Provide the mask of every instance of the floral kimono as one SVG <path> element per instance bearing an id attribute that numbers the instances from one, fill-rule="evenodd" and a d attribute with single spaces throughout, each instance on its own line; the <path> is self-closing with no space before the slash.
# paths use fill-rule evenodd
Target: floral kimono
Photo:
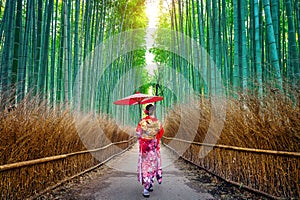
<path id="1" fill-rule="evenodd" d="M 138 173 L 138 181 L 141 182 L 145 189 L 151 188 L 154 182 L 154 178 L 156 177 L 159 184 L 162 182 L 162 170 L 161 163 L 160 146 L 159 141 L 162 136 L 164 131 L 160 122 L 156 118 L 149 116 L 147 116 L 140 121 L 136 129 L 137 134 L 139 138 L 139 148 Z"/>

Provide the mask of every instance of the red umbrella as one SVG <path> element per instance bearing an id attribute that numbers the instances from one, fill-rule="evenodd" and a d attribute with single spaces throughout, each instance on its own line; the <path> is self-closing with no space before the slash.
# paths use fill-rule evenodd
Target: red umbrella
<path id="1" fill-rule="evenodd" d="M 163 97 L 159 96 L 154 96 L 146 94 L 143 94 L 139 92 L 137 92 L 134 94 L 121 99 L 114 102 L 113 103 L 117 105 L 128 105 L 145 104 L 155 102 L 163 100 Z"/>
<path id="2" fill-rule="evenodd" d="M 137 92 L 134 94 L 121 99 L 114 102 L 113 103 L 117 105 L 128 105 L 145 104 L 159 101 L 163 100 L 163 97 L 159 96 L 154 96 L 146 94 L 143 94 L 139 92 Z M 139 107 L 140 111 L 140 118 L 141 116 L 141 107 Z"/>

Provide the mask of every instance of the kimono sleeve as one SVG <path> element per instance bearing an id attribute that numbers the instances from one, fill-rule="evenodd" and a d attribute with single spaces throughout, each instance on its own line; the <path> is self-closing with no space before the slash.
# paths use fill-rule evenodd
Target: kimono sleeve
<path id="1" fill-rule="evenodd" d="M 160 140 L 164 133 L 164 129 L 163 129 L 162 125 L 160 125 L 160 129 L 156 136 L 157 140 Z"/>
<path id="2" fill-rule="evenodd" d="M 142 131 L 141 122 L 139 122 L 136 128 L 136 134 L 138 138 L 140 138 L 142 134 Z"/>

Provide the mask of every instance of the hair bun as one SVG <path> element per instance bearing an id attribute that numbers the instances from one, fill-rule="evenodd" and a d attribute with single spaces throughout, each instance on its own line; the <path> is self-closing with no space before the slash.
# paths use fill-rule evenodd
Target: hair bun
<path id="1" fill-rule="evenodd" d="M 154 107 L 153 104 L 148 104 L 146 107 L 147 112 L 148 111 L 153 107 Z"/>

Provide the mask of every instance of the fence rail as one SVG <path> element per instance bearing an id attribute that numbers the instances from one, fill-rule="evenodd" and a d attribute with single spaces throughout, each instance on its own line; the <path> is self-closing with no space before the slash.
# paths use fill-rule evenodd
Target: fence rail
<path id="1" fill-rule="evenodd" d="M 123 141 L 112 143 L 96 149 L 81 151 L 32 160 L 9 164 L 0 166 L 0 199 L 23 199 L 36 196 L 46 189 L 65 181 L 71 177 L 75 177 L 83 172 L 89 171 L 101 165 L 120 153 L 132 146 L 136 142 L 136 137 L 131 137 L 130 139 Z M 97 161 L 92 154 L 95 154 L 98 159 Z"/>
<path id="2" fill-rule="evenodd" d="M 163 138 L 169 140 L 173 140 L 196 145 L 210 147 L 227 149 L 232 150 L 249 152 L 254 153 L 272 154 L 275 155 L 284 155 L 291 156 L 300 157 L 300 152 L 293 152 L 281 151 L 269 150 L 259 149 L 247 148 L 232 146 L 216 144 L 201 143 L 197 142 L 184 140 L 182 139 L 167 137 L 163 136 Z"/>
<path id="3" fill-rule="evenodd" d="M 215 144 L 217 145 L 188 141 L 183 139 L 167 137 L 163 136 L 163 142 L 164 144 L 184 159 L 194 164 L 219 177 L 228 182 L 258 193 L 273 199 L 297 199 L 300 195 L 300 176 L 299 172 L 300 160 L 300 152 L 294 152 L 278 151 L 248 148 L 246 148 Z M 204 148 L 205 152 L 205 147 L 210 150 L 205 157 L 200 157 L 200 150 Z"/>
<path id="4" fill-rule="evenodd" d="M 39 164 L 43 163 L 50 162 L 62 159 L 66 159 L 68 157 L 77 155 L 82 154 L 97 152 L 108 148 L 111 146 L 120 144 L 127 143 L 136 138 L 133 137 L 128 140 L 112 143 L 111 143 L 107 145 L 96 149 L 90 150 L 81 151 L 65 154 L 53 156 L 37 159 L 26 161 L 14 163 L 3 165 L 0 166 L 0 172 L 2 171 L 19 168 L 32 165 Z"/>

